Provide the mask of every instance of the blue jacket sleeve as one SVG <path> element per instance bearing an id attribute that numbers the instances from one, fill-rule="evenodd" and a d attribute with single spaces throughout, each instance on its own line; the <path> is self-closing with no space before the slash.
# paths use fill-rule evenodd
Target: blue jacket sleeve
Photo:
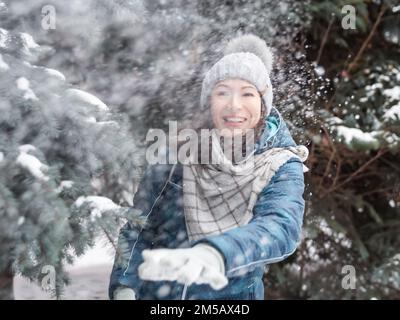
<path id="1" fill-rule="evenodd" d="M 207 237 L 196 241 L 193 245 L 202 242 L 212 245 L 222 253 L 225 261 L 225 273 L 228 278 L 242 275 L 262 265 L 278 262 L 292 254 L 296 249 L 300 241 L 305 202 L 303 198 L 304 186 L 303 164 L 298 158 L 292 158 L 280 167 L 268 185 L 263 189 L 253 210 L 253 217 L 248 224 L 235 228 L 216 236 Z"/>
<path id="2" fill-rule="evenodd" d="M 144 227 L 138 227 L 134 226 L 129 222 L 124 225 L 120 230 L 113 268 L 111 273 L 108 293 L 110 299 L 113 299 L 113 295 L 116 288 L 120 286 L 125 286 L 133 289 L 137 297 L 142 283 L 143 282 L 138 275 L 137 271 L 139 266 L 143 261 L 141 253 L 145 248 L 150 248 L 152 243 L 151 232 L 152 227 L 151 223 L 151 219 L 147 219 L 145 228 L 148 232 L 143 232 Z M 141 210 L 143 215 L 148 217 L 151 212 L 161 190 L 163 175 L 160 171 L 165 171 L 165 168 L 156 166 L 149 166 L 145 172 L 136 192 L 133 200 L 134 208 Z"/>
<path id="3" fill-rule="evenodd" d="M 109 298 L 113 299 L 114 292 L 118 287 L 123 286 L 131 288 L 135 291 L 137 297 L 142 282 L 137 273 L 137 268 L 142 262 L 141 255 L 136 254 L 136 252 L 142 251 L 149 245 L 144 238 L 140 236 L 140 230 L 135 229 L 127 223 L 121 228 L 118 241 L 113 268 L 110 278 L 109 291 Z"/>

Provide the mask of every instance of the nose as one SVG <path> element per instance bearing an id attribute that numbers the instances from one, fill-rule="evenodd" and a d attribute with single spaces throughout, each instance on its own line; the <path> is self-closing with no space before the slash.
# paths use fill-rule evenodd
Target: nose
<path id="1" fill-rule="evenodd" d="M 231 96 L 231 100 L 229 105 L 232 112 L 235 112 L 241 109 L 242 107 L 242 103 L 240 95 L 240 93 L 234 92 Z"/>

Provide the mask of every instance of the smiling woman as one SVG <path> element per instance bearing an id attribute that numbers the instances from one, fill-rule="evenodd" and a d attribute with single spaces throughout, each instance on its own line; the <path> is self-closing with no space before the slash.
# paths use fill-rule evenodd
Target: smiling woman
<path id="1" fill-rule="evenodd" d="M 149 166 L 133 201 L 136 208 L 142 211 L 147 220 L 147 226 L 141 230 L 135 230 L 129 223 L 121 230 L 117 254 L 111 278 L 109 293 L 111 299 L 264 299 L 263 276 L 265 265 L 283 260 L 295 251 L 300 239 L 304 209 L 303 193 L 304 189 L 303 164 L 309 154 L 306 147 L 296 145 L 278 111 L 272 107 L 272 88 L 269 76 L 272 65 L 272 54 L 265 41 L 254 35 L 245 35 L 232 40 L 227 46 L 224 57 L 215 63 L 204 77 L 200 102 L 202 110 L 208 110 L 209 117 L 208 122 L 215 130 L 216 139 L 211 139 L 211 156 L 225 161 L 214 163 L 191 162 L 183 164 Z M 241 136 L 252 130 L 257 142 L 251 145 L 251 156 L 239 162 L 226 158 L 224 151 L 226 137 Z"/>

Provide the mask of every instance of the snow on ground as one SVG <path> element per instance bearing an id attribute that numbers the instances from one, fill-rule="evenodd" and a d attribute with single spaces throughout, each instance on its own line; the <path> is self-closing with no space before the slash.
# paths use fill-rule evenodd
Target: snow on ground
<path id="1" fill-rule="evenodd" d="M 113 263 L 114 255 L 110 248 L 104 246 L 102 241 L 98 241 L 96 245 L 83 256 L 76 260 L 75 264 L 67 267 L 71 280 L 71 284 L 65 288 L 65 294 L 62 299 L 69 300 L 101 300 L 108 299 L 108 289 L 109 279 Z M 49 293 L 42 290 L 39 285 L 32 283 L 22 277 L 18 276 L 14 278 L 14 294 L 16 300 L 47 300 L 52 299 Z"/>

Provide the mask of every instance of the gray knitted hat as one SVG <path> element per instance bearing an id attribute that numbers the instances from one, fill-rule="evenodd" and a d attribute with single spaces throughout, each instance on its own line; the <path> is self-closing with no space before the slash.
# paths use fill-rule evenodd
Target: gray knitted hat
<path id="1" fill-rule="evenodd" d="M 247 81 L 253 84 L 260 92 L 266 90 L 262 97 L 265 103 L 266 109 L 266 118 L 271 110 L 273 97 L 271 81 L 269 75 L 271 71 L 273 62 L 273 56 L 271 51 L 264 40 L 253 34 L 247 34 L 232 39 L 227 45 L 224 51 L 224 56 L 209 69 L 204 78 L 202 84 L 202 89 L 200 101 L 202 109 L 206 106 L 208 100 L 215 85 L 220 81 L 230 78 L 239 78 Z"/>

